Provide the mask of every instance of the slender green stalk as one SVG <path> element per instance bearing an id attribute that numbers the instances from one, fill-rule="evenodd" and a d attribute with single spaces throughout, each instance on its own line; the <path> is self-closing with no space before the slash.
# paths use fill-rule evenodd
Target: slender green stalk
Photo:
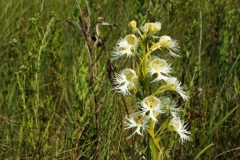
<path id="1" fill-rule="evenodd" d="M 195 160 L 199 159 L 202 154 L 207 151 L 210 147 L 214 146 L 214 144 L 212 143 L 208 145 L 198 153 L 194 159 Z"/>
<path id="2" fill-rule="evenodd" d="M 41 62 L 41 58 L 42 54 L 48 43 L 48 39 L 51 33 L 51 29 L 54 23 L 55 19 L 56 18 L 52 17 L 47 27 L 46 32 L 45 32 L 42 40 L 41 45 L 38 51 L 37 63 L 36 70 L 37 70 L 35 74 L 36 86 L 36 97 L 37 107 L 39 107 L 40 103 L 40 90 L 41 82 L 40 78 Z"/>

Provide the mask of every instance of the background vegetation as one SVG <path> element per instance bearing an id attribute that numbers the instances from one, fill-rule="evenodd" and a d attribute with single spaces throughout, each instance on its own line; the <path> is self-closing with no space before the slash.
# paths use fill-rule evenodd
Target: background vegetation
<path id="1" fill-rule="evenodd" d="M 181 58 L 172 59 L 172 63 L 176 68 L 175 72 L 179 77 L 191 94 L 190 102 L 183 103 L 186 113 L 186 118 L 192 133 L 192 141 L 182 144 L 174 137 L 169 137 L 162 141 L 167 145 L 171 159 L 240 159 L 240 80 L 240 29 L 239 25 L 240 17 L 240 4 L 238 0 L 203 0 L 199 1 L 187 0 L 83 0 L 76 1 L 71 0 L 0 0 L 0 132 L 0 159 L 140 159 L 141 138 L 136 136 L 129 140 L 125 139 L 130 133 L 122 128 L 122 120 L 126 113 L 125 106 L 135 105 L 137 103 L 123 98 L 112 90 L 111 79 L 114 71 L 118 71 L 131 61 L 127 60 L 120 66 L 114 63 L 110 63 L 109 58 L 115 44 L 120 37 L 129 32 L 127 25 L 132 18 L 142 24 L 148 21 L 160 21 L 162 25 L 162 34 L 167 34 L 179 40 L 181 48 Z M 116 24 L 112 26 L 99 26 L 101 43 L 94 44 L 95 26 L 100 21 Z M 84 31 L 86 30 L 79 19 L 80 13 L 77 3 L 78 2 L 90 31 L 88 36 L 92 36 L 92 40 L 84 36 Z M 89 49 L 87 45 L 92 46 L 91 59 L 96 61 L 89 62 Z"/>

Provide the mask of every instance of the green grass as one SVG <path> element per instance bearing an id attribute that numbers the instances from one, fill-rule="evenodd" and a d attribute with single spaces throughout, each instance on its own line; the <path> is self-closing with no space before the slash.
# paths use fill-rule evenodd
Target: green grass
<path id="1" fill-rule="evenodd" d="M 179 41 L 181 48 L 181 58 L 170 60 L 176 69 L 174 73 L 185 85 L 191 96 L 190 100 L 182 105 L 185 110 L 185 117 L 192 133 L 192 141 L 180 145 L 176 137 L 168 137 L 161 142 L 168 147 L 170 159 L 240 159 L 240 120 L 240 83 L 239 79 L 240 71 L 240 40 L 239 13 L 240 3 L 236 0 L 229 1 L 219 0 L 211 1 L 207 0 L 195 1 L 152 0 L 148 1 L 121 0 L 117 1 L 109 0 L 98 1 L 88 0 L 78 0 L 79 4 L 90 27 L 91 34 L 95 34 L 95 26 L 98 21 L 99 17 L 103 17 L 103 21 L 117 25 L 116 27 L 100 26 L 100 37 L 104 42 L 105 46 L 97 45 L 93 48 L 93 59 L 99 57 L 94 66 L 89 68 L 89 54 L 85 39 L 79 27 L 79 12 L 76 1 L 62 0 L 63 1 L 26 0 L 12 1 L 0 0 L 0 102 L 0 159 L 135 159 L 140 159 L 139 151 L 143 149 L 142 137 L 135 137 L 126 141 L 129 132 L 123 129 L 122 120 L 126 113 L 124 106 L 134 105 L 137 103 L 127 98 L 123 101 L 122 97 L 112 91 L 108 60 L 115 44 L 120 37 L 129 32 L 127 25 L 130 20 L 134 19 L 142 24 L 148 21 L 161 21 L 163 30 L 161 34 L 168 34 Z M 127 59 L 122 65 L 120 62 L 112 64 L 117 72 L 127 64 L 134 64 Z M 90 71 L 94 69 L 94 78 L 90 79 Z M 91 45 L 95 42 L 90 41 Z"/>

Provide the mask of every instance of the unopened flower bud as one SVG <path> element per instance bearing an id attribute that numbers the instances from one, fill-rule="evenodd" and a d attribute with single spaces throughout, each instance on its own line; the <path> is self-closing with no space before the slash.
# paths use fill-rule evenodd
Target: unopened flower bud
<path id="1" fill-rule="evenodd" d="M 154 23 L 146 23 L 143 27 L 143 31 L 146 32 L 157 32 L 161 30 L 161 23 L 160 22 L 156 22 Z"/>
<path id="2" fill-rule="evenodd" d="M 132 20 L 128 25 L 131 29 L 135 29 L 137 25 L 136 21 Z"/>

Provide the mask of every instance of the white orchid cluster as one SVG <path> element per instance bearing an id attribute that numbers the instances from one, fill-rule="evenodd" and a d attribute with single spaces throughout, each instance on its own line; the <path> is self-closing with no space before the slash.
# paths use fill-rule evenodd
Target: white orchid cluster
<path id="1" fill-rule="evenodd" d="M 151 131 L 152 136 L 157 136 L 154 130 L 161 115 L 165 115 L 165 123 L 158 125 L 165 125 L 165 131 L 174 131 L 178 133 L 181 141 L 188 140 L 190 139 L 190 133 L 187 129 L 187 125 L 180 117 L 180 113 L 181 109 L 177 107 L 177 105 L 171 96 L 174 92 L 179 94 L 183 100 L 187 100 L 188 97 L 181 84 L 177 79 L 171 75 L 172 69 L 170 64 L 168 64 L 166 60 L 159 57 L 166 52 L 173 57 L 178 57 L 177 52 L 179 52 L 179 47 L 177 41 L 168 36 L 158 36 L 161 29 L 161 22 L 148 23 L 138 28 L 136 22 L 137 21 L 131 21 L 128 26 L 133 30 L 133 34 L 126 35 L 126 36 L 118 41 L 112 56 L 114 60 L 123 57 L 131 57 L 136 59 L 138 65 L 133 69 L 127 68 L 122 70 L 121 74 L 116 74 L 114 81 L 115 87 L 115 91 L 123 95 L 133 95 L 137 97 L 140 102 L 139 103 L 138 107 L 135 107 L 134 112 L 125 117 L 124 123 L 127 129 L 136 129 L 130 137 L 135 134 L 143 135 L 145 131 Z"/>

